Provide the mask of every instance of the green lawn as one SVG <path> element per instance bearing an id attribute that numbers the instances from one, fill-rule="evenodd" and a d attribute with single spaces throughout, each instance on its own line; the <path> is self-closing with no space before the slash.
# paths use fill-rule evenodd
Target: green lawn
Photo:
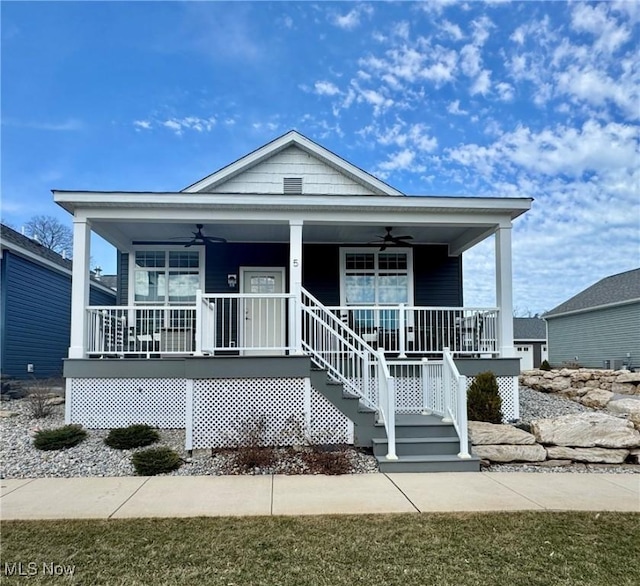
<path id="1" fill-rule="evenodd" d="M 87 585 L 221 585 L 228 586 L 251 585 L 331 586 L 348 585 L 502 585 L 616 585 L 640 585 L 640 515 L 625 513 L 532 513 L 466 514 L 428 514 L 361 516 L 216 518 L 141 520 L 4 522 L 2 526 L 2 584 L 73 583 Z M 51 563 L 76 567 L 73 579 L 43 575 L 42 565 Z M 29 577 L 7 576 L 19 561 L 27 573 L 31 561 L 38 573 Z"/>

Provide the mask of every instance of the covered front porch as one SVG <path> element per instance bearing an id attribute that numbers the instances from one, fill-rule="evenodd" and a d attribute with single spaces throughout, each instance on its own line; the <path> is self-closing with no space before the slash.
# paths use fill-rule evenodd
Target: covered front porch
<path id="1" fill-rule="evenodd" d="M 441 356 L 445 346 L 458 356 L 513 357 L 511 238 L 511 220 L 528 209 L 531 200 L 469 198 L 285 196 L 198 194 L 115 194 L 55 192 L 56 201 L 74 213 L 74 252 L 71 341 L 69 358 L 121 356 L 295 354 L 303 353 L 304 291 L 374 349 L 395 357 Z M 490 236 L 495 238 L 495 307 L 465 307 L 462 278 L 462 253 Z M 118 248 L 118 305 L 109 308 L 88 305 L 90 236 L 93 231 Z M 386 242 L 382 236 L 390 232 L 411 238 Z M 193 239 L 195 225 L 205 239 Z"/>
<path id="2" fill-rule="evenodd" d="M 148 405 L 135 402 L 144 384 L 126 374 L 130 360 L 148 381 L 175 381 L 184 397 L 175 408 L 189 432 L 200 392 L 214 403 L 222 390 L 252 388 L 241 381 L 217 380 L 216 360 L 306 357 L 314 367 L 291 387 L 301 414 L 312 419 L 318 395 L 306 390 L 318 371 L 329 383 L 316 382 L 324 394 L 338 384 L 346 400 L 353 399 L 370 411 L 384 428 L 386 459 L 396 461 L 396 413 L 434 413 L 453 426 L 459 441 L 459 459 L 469 458 L 466 423 L 466 376 L 459 371 L 455 359 L 467 358 L 491 363 L 514 356 L 511 281 L 511 221 L 530 207 L 529 199 L 442 198 L 427 197 L 224 194 L 215 193 L 121 194 L 55 192 L 56 200 L 74 214 L 74 249 L 71 346 L 65 368 L 70 398 L 90 421 L 107 404 L 131 417 L 128 401 L 134 401 L 136 418 Z M 490 236 L 495 238 L 495 307 L 464 307 L 462 275 L 462 253 Z M 88 300 L 90 237 L 92 230 L 118 248 L 118 305 L 90 307 Z M 167 369 L 175 358 L 203 361 L 207 375 L 174 378 Z M 98 380 L 87 373 L 96 371 L 85 365 L 98 362 L 118 378 Z M 517 404 L 511 373 L 505 375 L 505 396 Z M 357 426 L 358 410 L 347 416 L 337 406 L 347 430 Z M 275 393 L 281 386 L 277 377 L 268 383 Z M 125 389 L 121 400 L 113 394 L 117 388 Z M 88 385 L 103 390 L 88 394 Z M 259 403 L 269 412 L 269 400 Z M 272 419 L 288 411 L 284 406 Z M 364 442 L 373 441 L 366 431 Z"/>

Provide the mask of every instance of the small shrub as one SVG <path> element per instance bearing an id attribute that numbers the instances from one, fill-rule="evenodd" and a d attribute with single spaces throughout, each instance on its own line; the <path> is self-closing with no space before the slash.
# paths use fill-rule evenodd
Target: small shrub
<path id="1" fill-rule="evenodd" d="M 548 360 L 545 359 L 540 365 L 539 369 L 545 371 L 551 371 L 552 369 L 548 361 Z"/>
<path id="2" fill-rule="evenodd" d="M 235 466 L 244 472 L 251 472 L 256 468 L 264 469 L 274 465 L 277 459 L 273 448 L 268 447 L 250 446 L 238 448 L 235 452 L 233 458 Z"/>
<path id="3" fill-rule="evenodd" d="M 45 418 L 52 414 L 53 410 L 53 406 L 49 400 L 49 394 L 46 389 L 39 388 L 28 391 L 27 398 L 27 409 L 31 418 L 38 419 Z"/>
<path id="4" fill-rule="evenodd" d="M 34 445 L 37 449 L 44 450 L 56 450 L 70 448 L 80 443 L 86 438 L 87 434 L 85 430 L 79 425 L 67 425 L 62 427 L 48 430 L 41 430 L 36 433 L 34 439 Z"/>
<path id="5" fill-rule="evenodd" d="M 155 448 L 149 448 L 135 453 L 131 459 L 132 463 L 137 474 L 141 476 L 153 476 L 158 474 L 170 472 L 179 468 L 182 464 L 182 460 L 177 452 L 167 447 L 157 447 Z"/>
<path id="6" fill-rule="evenodd" d="M 477 375 L 468 390 L 467 397 L 467 411 L 469 420 L 493 423 L 502 423 L 502 401 L 499 394 L 497 381 L 495 375 L 491 372 L 485 372 Z"/>
<path id="7" fill-rule="evenodd" d="M 306 464 L 311 474 L 341 475 L 350 473 L 351 469 L 351 463 L 347 454 L 344 450 L 332 451 L 325 450 L 315 445 L 313 449 L 301 453 L 301 458 Z"/>
<path id="8" fill-rule="evenodd" d="M 136 424 L 123 428 L 111 429 L 104 441 L 108 446 L 117 449 L 130 449 L 149 445 L 158 441 L 160 437 L 158 431 L 145 424 Z"/>

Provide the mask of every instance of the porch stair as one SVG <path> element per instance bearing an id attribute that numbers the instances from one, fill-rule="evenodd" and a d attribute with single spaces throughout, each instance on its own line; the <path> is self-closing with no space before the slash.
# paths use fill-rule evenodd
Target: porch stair
<path id="1" fill-rule="evenodd" d="M 480 460 L 473 456 L 469 459 L 459 458 L 457 454 L 460 450 L 459 440 L 453 424 L 444 422 L 438 416 L 414 414 L 405 415 L 397 414 L 396 419 L 396 444 L 397 460 L 387 460 L 387 439 L 383 424 L 375 424 L 374 436 L 372 440 L 373 453 L 377 460 L 381 472 L 399 473 L 404 472 L 476 472 L 480 470 Z"/>
<path id="2" fill-rule="evenodd" d="M 373 438 L 375 433 L 376 415 L 375 411 L 362 404 L 358 397 L 345 391 L 342 384 L 334 381 L 329 377 L 326 370 L 312 366 L 310 370 L 310 378 L 313 388 L 322 395 L 344 415 L 354 423 L 354 444 L 359 447 L 371 447 Z"/>
<path id="3" fill-rule="evenodd" d="M 313 388 L 320 393 L 342 413 L 354 423 L 354 445 L 361 447 L 372 447 L 381 472 L 447 472 L 480 471 L 480 462 L 478 458 L 462 459 L 457 456 L 459 449 L 459 442 L 457 434 L 452 424 L 443 422 L 439 417 L 431 415 L 396 415 L 396 442 L 397 460 L 387 460 L 387 438 L 384 425 L 376 421 L 376 412 L 362 404 L 358 397 L 344 391 L 342 384 L 332 381 L 324 369 L 312 367 L 310 371 L 310 377 Z"/>

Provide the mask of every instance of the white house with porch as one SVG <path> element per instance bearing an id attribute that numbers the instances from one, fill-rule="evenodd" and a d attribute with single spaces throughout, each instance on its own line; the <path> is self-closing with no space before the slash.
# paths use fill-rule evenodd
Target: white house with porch
<path id="1" fill-rule="evenodd" d="M 467 449 L 466 389 L 475 374 L 491 369 L 498 376 L 506 419 L 518 418 L 517 360 L 513 345 L 511 239 L 513 220 L 531 208 L 530 198 L 430 197 L 403 194 L 293 130 L 177 193 L 54 191 L 54 200 L 74 217 L 74 249 L 71 344 L 65 366 L 67 385 L 67 421 L 105 429 L 140 421 L 166 428 L 186 428 L 186 450 L 230 445 L 241 423 L 260 416 L 268 422 L 267 442 L 284 443 L 295 441 L 285 431 L 296 420 L 312 435 L 330 442 L 371 446 L 384 470 L 459 470 L 479 468 Z M 496 307 L 463 306 L 462 253 L 494 234 L 495 240 Z M 118 306 L 89 306 L 90 238 L 92 230 L 118 249 Z"/>

